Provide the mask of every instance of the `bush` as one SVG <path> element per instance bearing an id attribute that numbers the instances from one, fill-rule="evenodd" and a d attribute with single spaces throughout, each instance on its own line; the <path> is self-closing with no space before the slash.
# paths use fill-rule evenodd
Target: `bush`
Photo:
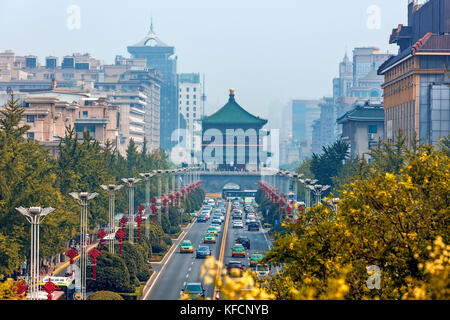
<path id="1" fill-rule="evenodd" d="M 87 300 L 124 300 L 122 296 L 114 292 L 108 291 L 98 291 L 91 294 L 87 297 Z"/>
<path id="2" fill-rule="evenodd" d="M 133 292 L 134 288 L 130 284 L 130 274 L 124 261 L 117 255 L 103 251 L 102 255 L 98 258 L 96 270 L 96 280 L 87 279 L 87 287 L 89 291 L 102 291 L 125 292 Z M 88 267 L 88 275 L 92 273 L 92 267 Z"/>

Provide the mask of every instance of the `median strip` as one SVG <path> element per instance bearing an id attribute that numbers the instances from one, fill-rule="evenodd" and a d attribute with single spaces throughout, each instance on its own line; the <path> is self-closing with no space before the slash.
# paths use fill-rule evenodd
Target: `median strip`
<path id="1" fill-rule="evenodd" d="M 221 277 L 223 261 L 224 261 L 224 257 L 226 244 L 227 234 L 228 229 L 229 217 L 231 209 L 231 202 L 229 202 L 228 205 L 227 214 L 225 220 L 225 224 L 222 238 L 220 251 L 219 256 L 219 264 L 216 276 L 216 284 L 220 277 Z M 219 293 L 215 285 L 214 290 L 213 300 L 216 300 Z"/>

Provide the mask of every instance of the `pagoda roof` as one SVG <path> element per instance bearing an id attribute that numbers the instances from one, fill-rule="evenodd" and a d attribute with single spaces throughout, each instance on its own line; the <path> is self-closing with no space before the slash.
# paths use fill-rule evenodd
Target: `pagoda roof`
<path id="1" fill-rule="evenodd" d="M 227 125 L 246 125 L 263 126 L 269 121 L 258 117 L 251 114 L 239 105 L 235 100 L 234 90 L 230 89 L 230 93 L 228 102 L 223 107 L 213 114 L 209 116 L 202 118 L 202 124 Z"/>
<path id="2" fill-rule="evenodd" d="M 348 121 L 384 121 L 385 117 L 385 113 L 382 105 L 372 105 L 367 102 L 363 105 L 358 105 L 353 109 L 349 111 L 335 121 L 339 124 L 342 124 Z"/>

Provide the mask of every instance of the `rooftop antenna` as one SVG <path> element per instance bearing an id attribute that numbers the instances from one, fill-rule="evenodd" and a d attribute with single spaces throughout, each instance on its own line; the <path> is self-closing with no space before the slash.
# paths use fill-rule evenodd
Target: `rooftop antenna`
<path id="1" fill-rule="evenodd" d="M 153 18 L 151 15 L 151 22 L 150 29 L 150 33 L 154 33 L 153 28 Z"/>

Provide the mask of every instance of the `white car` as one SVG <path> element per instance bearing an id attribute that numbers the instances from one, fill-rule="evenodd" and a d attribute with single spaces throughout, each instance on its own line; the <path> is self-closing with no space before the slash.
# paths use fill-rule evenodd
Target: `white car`
<path id="1" fill-rule="evenodd" d="M 267 277 L 270 273 L 270 272 L 269 268 L 260 264 L 257 264 L 255 270 L 256 274 L 260 277 Z"/>
<path id="2" fill-rule="evenodd" d="M 243 224 L 242 220 L 234 220 L 233 223 L 233 228 L 244 228 L 244 224 Z"/>

